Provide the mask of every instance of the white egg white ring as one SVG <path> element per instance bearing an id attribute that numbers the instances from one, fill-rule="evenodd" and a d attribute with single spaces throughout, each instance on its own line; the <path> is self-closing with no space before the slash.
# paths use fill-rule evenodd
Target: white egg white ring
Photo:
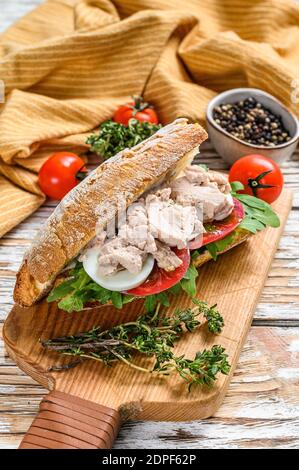
<path id="1" fill-rule="evenodd" d="M 105 276 L 101 275 L 97 260 L 99 253 L 99 248 L 94 247 L 86 251 L 83 258 L 83 266 L 88 275 L 99 285 L 111 291 L 116 291 L 120 292 L 129 290 L 137 287 L 143 283 L 148 277 L 154 266 L 154 259 L 152 255 L 149 255 L 144 263 L 141 271 L 137 274 L 133 274 L 125 269 L 110 276 Z"/>

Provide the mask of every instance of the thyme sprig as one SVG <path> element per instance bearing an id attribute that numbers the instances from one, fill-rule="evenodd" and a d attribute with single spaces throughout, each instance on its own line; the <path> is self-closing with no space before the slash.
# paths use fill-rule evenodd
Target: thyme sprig
<path id="1" fill-rule="evenodd" d="M 202 313 L 208 321 L 210 330 L 219 332 L 221 322 L 214 308 L 209 309 L 206 303 L 198 301 L 197 305 L 193 308 L 177 309 L 172 316 L 163 317 L 159 316 L 159 304 L 153 314 L 143 314 L 135 320 L 115 326 L 109 329 L 103 330 L 98 326 L 86 332 L 72 336 L 50 339 L 41 343 L 46 349 L 58 352 L 64 355 L 73 356 L 81 360 L 88 359 L 96 360 L 110 366 L 115 362 L 120 361 L 133 368 L 143 372 L 167 375 L 171 373 L 177 373 L 182 379 L 186 381 L 190 389 L 192 385 L 196 384 L 212 386 L 218 373 L 228 374 L 230 368 L 224 348 L 215 344 L 210 350 L 198 351 L 193 359 L 188 359 L 184 355 L 178 356 L 173 352 L 174 344 L 187 332 L 192 333 L 201 323 L 198 318 Z M 148 368 L 137 365 L 134 359 L 136 353 L 149 357 L 154 357 L 155 361 L 153 366 Z"/>
<path id="2" fill-rule="evenodd" d="M 208 330 L 212 333 L 217 334 L 221 333 L 222 329 L 224 325 L 224 321 L 223 318 L 217 309 L 217 304 L 214 304 L 214 305 L 210 307 L 206 302 L 193 298 L 192 300 L 195 305 L 197 305 L 203 315 L 206 319 L 208 324 Z"/>

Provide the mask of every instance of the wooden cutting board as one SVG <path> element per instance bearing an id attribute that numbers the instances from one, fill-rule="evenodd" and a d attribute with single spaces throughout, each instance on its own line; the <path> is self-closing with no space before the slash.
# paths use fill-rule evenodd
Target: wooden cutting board
<path id="1" fill-rule="evenodd" d="M 210 334 L 205 324 L 192 334 L 186 333 L 176 346 L 176 353 L 192 358 L 197 351 L 219 344 L 226 348 L 232 368 L 228 376 L 220 375 L 213 389 L 194 386 L 190 394 L 184 381 L 176 376 L 162 377 L 140 372 L 123 364 L 118 364 L 110 368 L 90 359 L 71 369 L 58 372 L 49 372 L 50 366 L 66 364 L 71 360 L 52 352 L 45 352 L 38 340 L 73 334 L 90 329 L 96 325 L 109 326 L 135 318 L 142 310 L 142 301 L 129 304 L 121 311 L 108 307 L 101 307 L 79 313 L 69 314 L 58 310 L 55 304 L 48 304 L 44 301 L 29 309 L 14 306 L 5 323 L 3 333 L 8 352 L 20 368 L 51 391 L 41 402 L 40 411 L 22 442 L 20 448 L 110 448 L 117 434 L 121 421 L 132 418 L 147 420 L 189 420 L 207 418 L 215 412 L 222 402 L 248 332 L 256 306 L 291 206 L 292 196 L 290 191 L 284 190 L 282 195 L 274 205 L 281 219 L 281 228 L 270 229 L 251 237 L 248 241 L 219 257 L 216 263 L 212 261 L 201 267 L 198 282 L 198 298 L 205 300 L 210 304 L 216 303 L 225 321 L 223 332 L 217 336 Z M 182 296 L 175 303 L 184 308 L 191 303 L 189 298 Z M 151 359 L 135 358 L 140 366 L 151 365 Z"/>

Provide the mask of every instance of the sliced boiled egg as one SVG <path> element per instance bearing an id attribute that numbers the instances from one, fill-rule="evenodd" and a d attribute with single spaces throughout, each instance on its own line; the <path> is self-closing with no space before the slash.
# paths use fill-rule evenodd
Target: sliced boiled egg
<path id="1" fill-rule="evenodd" d="M 92 248 L 87 250 L 83 258 L 83 266 L 88 275 L 99 285 L 111 291 L 118 291 L 120 292 L 129 290 L 139 286 L 147 279 L 154 266 L 154 259 L 152 255 L 148 255 L 148 256 L 144 263 L 141 271 L 137 274 L 133 274 L 125 269 L 118 272 L 110 276 L 105 276 L 101 275 L 97 260 L 99 252 L 97 248 Z"/>

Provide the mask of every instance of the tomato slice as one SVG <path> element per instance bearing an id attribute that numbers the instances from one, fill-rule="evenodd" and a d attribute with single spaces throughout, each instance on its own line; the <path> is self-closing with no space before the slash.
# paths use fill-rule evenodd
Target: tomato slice
<path id="1" fill-rule="evenodd" d="M 205 224 L 206 233 L 200 235 L 193 240 L 188 243 L 189 249 L 194 250 L 213 242 L 221 239 L 225 237 L 230 233 L 240 224 L 243 219 L 245 214 L 243 206 L 240 201 L 239 201 L 234 198 L 234 208 L 231 214 L 226 218 L 220 221 L 215 221 L 210 224 Z"/>
<path id="2" fill-rule="evenodd" d="M 189 249 L 180 249 L 174 248 L 173 250 L 176 255 L 182 260 L 182 264 L 177 268 L 174 271 L 168 272 L 160 268 L 159 268 L 156 263 L 149 277 L 144 283 L 137 287 L 126 291 L 126 294 L 137 296 L 146 296 L 150 295 L 157 294 L 168 289 L 178 283 L 182 278 L 186 272 L 189 267 L 190 263 L 190 253 Z"/>

